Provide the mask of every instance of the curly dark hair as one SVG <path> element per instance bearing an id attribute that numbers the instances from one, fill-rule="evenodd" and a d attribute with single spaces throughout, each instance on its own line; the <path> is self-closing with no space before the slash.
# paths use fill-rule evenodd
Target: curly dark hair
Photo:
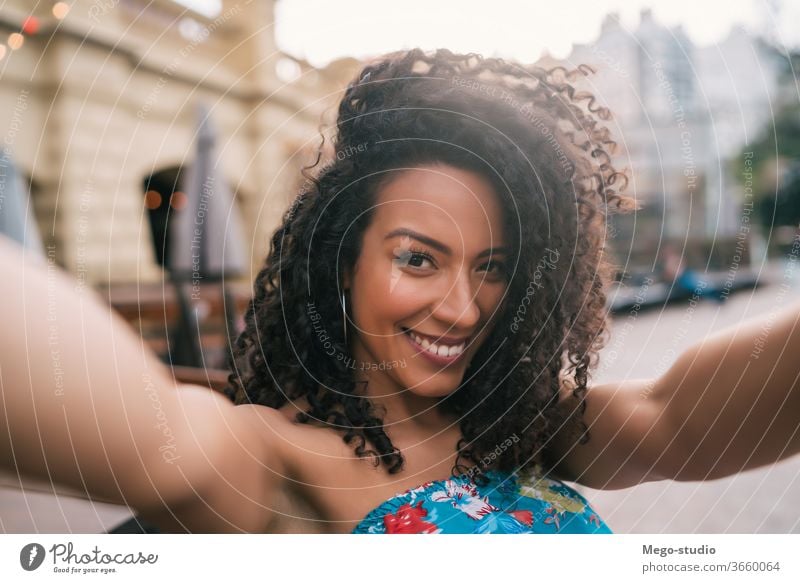
<path id="1" fill-rule="evenodd" d="M 634 207 L 631 199 L 619 193 L 628 179 L 613 167 L 611 157 L 615 145 L 602 122 L 611 118 L 608 110 L 595 104 L 593 94 L 576 89 L 574 80 L 593 71 L 587 67 L 545 69 L 477 55 L 415 49 L 387 55 L 366 65 L 347 87 L 338 109 L 332 156 L 324 163 L 324 136 L 315 163 L 303 169 L 306 182 L 274 235 L 266 262 L 255 281 L 255 292 L 245 315 L 246 328 L 232 347 L 227 395 L 238 404 L 255 403 L 277 408 L 304 395 L 310 410 L 297 414 L 297 421 L 335 427 L 360 458 L 371 454 L 393 474 L 402 469 L 404 459 L 385 432 L 381 416 L 345 362 L 327 355 L 308 308 L 311 303 L 332 347 L 347 355 L 341 304 L 342 274 L 355 265 L 376 197 L 390 170 L 440 162 L 479 173 L 490 181 L 501 199 L 507 243 L 513 249 L 508 286 L 494 328 L 472 360 L 458 389 L 438 403 L 441 412 L 458 416 L 462 436 L 453 473 L 465 470 L 462 460 L 475 463 L 470 470 L 495 468 L 510 471 L 541 465 L 548 471 L 556 465 L 547 447 L 556 431 L 568 429 L 577 442 L 588 441 L 583 402 L 590 372 L 607 337 L 606 289 L 615 268 L 605 249 L 605 220 L 610 211 L 624 212 Z M 567 408 L 557 404 L 562 387 L 578 402 Z M 500 456 L 492 454 L 499 444 L 511 444 Z"/>

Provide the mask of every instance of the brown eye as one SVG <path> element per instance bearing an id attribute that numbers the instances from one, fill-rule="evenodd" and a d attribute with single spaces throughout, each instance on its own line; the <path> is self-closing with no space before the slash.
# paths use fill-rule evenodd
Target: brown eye
<path id="1" fill-rule="evenodd" d="M 480 267 L 493 276 L 506 276 L 506 267 L 504 263 L 500 261 L 488 261 Z"/>
<path id="2" fill-rule="evenodd" d="M 421 267 L 425 261 L 430 261 L 429 257 L 421 253 L 410 253 L 409 265 L 416 267 Z"/>
<path id="3" fill-rule="evenodd" d="M 397 254 L 394 260 L 396 264 L 402 267 L 407 266 L 414 268 L 423 268 L 425 260 L 433 264 L 433 258 L 428 254 L 422 251 L 408 250 L 396 250 Z"/>

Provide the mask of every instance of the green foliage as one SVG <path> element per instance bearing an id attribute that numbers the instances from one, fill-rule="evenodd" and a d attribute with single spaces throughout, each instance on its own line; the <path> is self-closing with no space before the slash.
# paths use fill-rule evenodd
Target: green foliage
<path id="1" fill-rule="evenodd" d="M 789 90 L 785 92 L 789 97 L 783 99 L 776 105 L 772 119 L 754 141 L 744 146 L 736 161 L 739 168 L 745 168 L 745 158 L 752 152 L 752 178 L 754 201 L 759 222 L 768 230 L 778 225 L 797 225 L 800 221 L 800 103 L 797 96 L 796 75 L 800 74 L 800 53 L 791 53 L 785 60 L 785 66 L 781 79 L 781 85 Z M 742 172 L 737 172 L 740 181 L 744 181 L 745 177 Z"/>

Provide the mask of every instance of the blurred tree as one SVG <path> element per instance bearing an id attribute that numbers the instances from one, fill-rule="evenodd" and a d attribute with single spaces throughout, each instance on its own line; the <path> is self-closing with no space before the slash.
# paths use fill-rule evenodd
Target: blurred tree
<path id="1" fill-rule="evenodd" d="M 779 92 L 774 115 L 771 120 L 754 142 L 745 145 L 737 160 L 740 169 L 747 167 L 748 161 L 752 163 L 752 184 L 756 218 L 767 233 L 777 226 L 799 225 L 800 221 L 800 103 L 796 89 L 797 74 L 800 69 L 800 51 L 784 54 L 785 59 L 782 79 L 786 92 Z M 747 178 L 746 173 L 739 171 L 737 175 L 743 183 Z"/>

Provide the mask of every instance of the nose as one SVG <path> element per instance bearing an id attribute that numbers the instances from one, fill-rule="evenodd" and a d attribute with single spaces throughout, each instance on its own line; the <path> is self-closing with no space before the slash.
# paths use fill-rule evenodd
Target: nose
<path id="1" fill-rule="evenodd" d="M 480 316 L 480 309 L 476 301 L 477 293 L 474 289 L 467 269 L 461 269 L 454 278 L 446 280 L 447 288 L 432 311 L 433 317 L 446 324 L 449 328 L 466 332 L 472 330 L 478 323 Z"/>

